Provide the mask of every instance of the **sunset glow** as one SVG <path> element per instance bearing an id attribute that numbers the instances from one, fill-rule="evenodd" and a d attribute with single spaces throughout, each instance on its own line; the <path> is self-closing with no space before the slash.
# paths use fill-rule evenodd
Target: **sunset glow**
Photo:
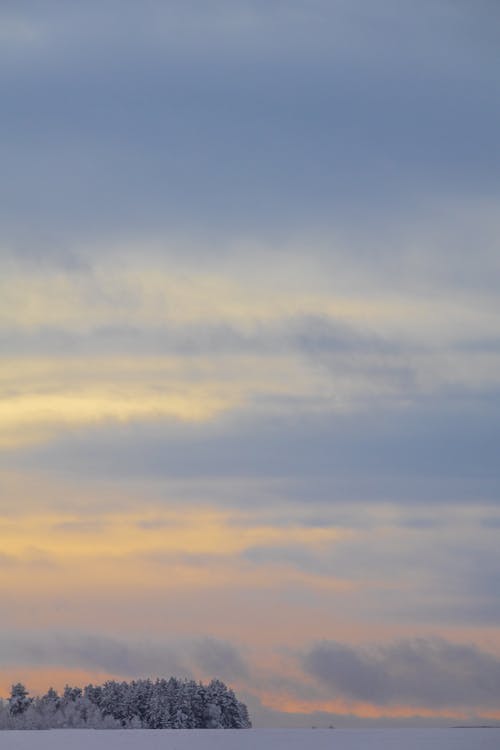
<path id="1" fill-rule="evenodd" d="M 144 2 L 59 4 L 29 0 L 0 8 L 0 87 L 3 93 L 0 265 L 0 697 L 20 680 L 34 693 L 63 685 L 173 675 L 203 680 L 219 677 L 238 690 L 257 726 L 310 726 L 500 720 L 499 549 L 500 272 L 498 47 L 492 6 L 451 2 L 255 2 Z"/>

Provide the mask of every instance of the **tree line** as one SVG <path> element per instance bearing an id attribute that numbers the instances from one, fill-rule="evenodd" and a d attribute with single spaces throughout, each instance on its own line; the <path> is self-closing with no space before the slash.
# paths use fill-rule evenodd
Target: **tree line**
<path id="1" fill-rule="evenodd" d="M 19 683 L 12 686 L 10 697 L 0 703 L 0 729 L 44 729 L 67 728 L 128 729 L 243 728 L 252 727 L 246 705 L 238 700 L 234 692 L 217 678 L 207 684 L 172 677 L 168 679 L 142 679 L 129 682 L 107 681 L 102 685 L 88 685 L 83 688 L 66 686 L 61 696 L 52 687 L 43 696 L 31 697 L 23 684 Z"/>

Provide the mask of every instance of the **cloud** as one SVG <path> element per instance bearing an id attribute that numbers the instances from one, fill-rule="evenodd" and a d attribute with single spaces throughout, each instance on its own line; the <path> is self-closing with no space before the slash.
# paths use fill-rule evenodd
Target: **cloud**
<path id="1" fill-rule="evenodd" d="M 120 677 L 169 676 L 190 677 L 194 675 L 213 678 L 217 676 L 223 679 L 232 680 L 246 676 L 249 671 L 242 656 L 234 646 L 229 643 L 212 638 L 196 639 L 179 639 L 169 642 L 153 641 L 148 638 L 141 640 L 125 640 L 101 634 L 63 633 L 12 634 L 3 632 L 0 636 L 0 663 L 4 668 L 14 665 L 33 667 L 45 666 L 103 672 Z"/>
<path id="2" fill-rule="evenodd" d="M 412 632 L 489 625 L 498 622 L 498 552 L 493 544 L 500 485 L 500 412 L 498 154 L 497 46 L 494 3 L 421 0 L 253 1 L 143 0 L 89 0 L 78 5 L 3 2 L 0 12 L 1 161 L 0 212 L 0 502 L 5 620 L 13 630 L 33 622 L 64 629 L 65 637 L 11 634 L 0 642 L 4 660 L 103 670 L 126 675 L 161 669 L 192 674 L 215 671 L 256 687 L 244 656 L 225 639 L 244 635 L 251 642 L 285 638 L 344 637 L 336 628 Z M 478 675 L 484 652 L 435 641 L 402 642 L 398 646 L 357 648 L 328 642 L 309 650 L 297 701 L 326 689 L 356 699 L 372 690 L 379 705 L 393 706 L 400 682 L 404 699 L 424 702 L 426 688 L 441 706 L 453 677 L 470 683 L 473 702 L 483 700 Z M 197 641 L 173 638 L 197 626 L 203 608 L 208 636 Z M 92 627 L 97 614 L 110 636 L 78 634 L 77 627 Z M 147 643 L 118 633 L 141 632 L 145 622 L 159 640 Z M 269 680 L 285 690 L 288 673 Z M 484 679 L 496 681 L 495 656 Z M 466 698 L 454 687 L 453 706 Z"/>
<path id="3" fill-rule="evenodd" d="M 122 3 L 118 21 L 114 3 L 104 5 L 93 0 L 80 9 L 61 9 L 57 3 L 46 3 L 42 13 L 35 2 L 3 11 L 2 21 L 17 40 L 3 51 L 2 81 L 5 101 L 3 171 L 10 190 L 3 205 L 3 234 L 22 254 L 35 241 L 48 247 L 71 239 L 148 228 L 194 231 L 201 237 L 268 234 L 327 224 L 358 226 L 360 217 L 385 217 L 439 195 L 496 187 L 494 155 L 497 113 L 494 49 L 470 32 L 471 24 L 457 22 L 456 3 L 399 3 L 386 0 L 368 11 L 365 3 L 289 3 L 217 2 L 208 14 L 200 3 Z M 475 10 L 473 24 L 489 33 L 488 13 Z"/>
<path id="4" fill-rule="evenodd" d="M 148 424 L 135 421 L 129 425 L 107 426 L 70 433 L 45 445 L 21 452 L 17 458 L 9 456 L 10 463 L 26 466 L 63 469 L 102 476 L 171 477 L 252 477 L 289 479 L 288 499 L 332 502 L 347 499 L 405 502 L 463 502 L 473 499 L 496 503 L 499 467 L 493 446 L 498 442 L 498 399 L 496 394 L 458 392 L 417 399 L 414 405 L 398 406 L 381 399 L 375 407 L 346 412 L 337 411 L 318 394 L 309 401 L 277 394 L 275 399 L 255 399 L 246 410 L 235 409 L 215 420 L 202 423 L 170 424 L 161 420 Z"/>
<path id="5" fill-rule="evenodd" d="M 27 666 L 59 666 L 103 671 L 113 674 L 127 676 L 157 675 L 161 670 L 173 673 L 185 674 L 186 666 L 181 663 L 174 650 L 167 646 L 152 646 L 149 642 L 132 644 L 102 635 L 59 634 L 23 636 L 4 634 L 0 641 L 0 658 L 3 665 L 21 664 Z"/>
<path id="6" fill-rule="evenodd" d="M 0 344 L 5 355 L 16 356 L 22 355 L 63 357 L 121 354 L 135 354 L 139 356 L 180 355 L 185 357 L 257 354 L 267 356 L 280 352 L 284 354 L 293 352 L 313 358 L 323 354 L 361 354 L 382 356 L 401 353 L 401 345 L 327 314 L 300 314 L 290 317 L 266 320 L 258 309 L 245 320 L 239 321 L 237 316 L 220 320 L 204 320 L 188 323 L 167 321 L 140 326 L 111 324 L 92 327 L 86 331 L 75 330 L 76 320 L 70 321 L 67 328 L 38 325 L 34 320 L 16 321 L 11 306 L 8 314 L 12 321 L 11 326 L 0 331 Z M 138 312 L 134 306 L 127 317 L 137 316 Z M 108 314 L 113 315 L 111 299 Z M 82 325 L 89 325 L 89 321 L 81 320 Z M 73 301 L 73 317 L 77 312 Z"/>
<path id="7" fill-rule="evenodd" d="M 473 646 L 452 643 L 439 639 L 428 640 L 418 639 L 412 641 L 402 641 L 391 645 L 368 648 L 357 648 L 333 642 L 326 642 L 316 645 L 304 656 L 303 663 L 305 670 L 317 679 L 335 695 L 383 706 L 407 704 L 422 707 L 450 708 L 457 707 L 497 707 L 500 696 L 500 659 Z"/>
<path id="8" fill-rule="evenodd" d="M 300 538 L 287 537 L 285 533 L 268 543 L 258 543 L 242 549 L 239 554 L 248 563 L 271 574 L 296 572 L 297 578 L 307 577 L 311 584 L 345 587 L 341 609 L 345 616 L 367 623 L 373 618 L 399 626 L 426 627 L 439 624 L 441 628 L 456 627 L 457 622 L 470 627 L 494 627 L 499 614 L 498 595 L 500 560 L 494 525 L 487 533 L 482 518 L 487 507 L 454 504 L 452 519 L 446 503 L 429 505 L 421 504 L 422 519 L 414 519 L 415 505 L 400 502 L 392 505 L 379 504 L 359 506 L 356 514 L 352 502 L 349 507 L 353 517 L 349 526 L 343 524 L 343 507 L 339 503 L 340 527 L 336 528 L 336 505 L 329 505 L 330 532 L 324 527 L 319 527 L 320 533 Z"/>
<path id="9" fill-rule="evenodd" d="M 53 555 L 45 550 L 33 547 L 29 547 L 15 554 L 0 553 L 0 567 L 4 570 L 10 571 L 14 575 L 26 569 L 31 571 L 44 570 L 47 572 L 57 568 L 58 564 Z"/>
<path id="10" fill-rule="evenodd" d="M 205 674 L 209 674 L 227 679 L 244 678 L 248 677 L 248 668 L 241 655 L 232 645 L 210 638 L 206 638 L 199 641 L 194 647 L 194 655 L 197 662 L 203 670 Z"/>
<path id="11" fill-rule="evenodd" d="M 315 715 L 315 724 L 361 725 L 367 722 L 386 724 L 419 722 L 446 723 L 451 715 L 486 715 L 497 707 L 500 690 L 500 660 L 495 655 L 468 644 L 454 643 L 441 638 L 404 640 L 382 645 L 354 646 L 332 641 L 318 643 L 302 653 L 296 663 L 296 651 L 281 650 L 280 660 L 267 662 L 266 654 L 255 652 L 251 671 L 240 650 L 227 641 L 212 638 L 152 640 L 148 639 L 121 639 L 101 634 L 88 634 L 76 632 L 8 633 L 4 631 L 0 636 L 0 665 L 7 671 L 15 665 L 24 673 L 41 668 L 73 671 L 77 673 L 97 674 L 125 678 L 174 676 L 207 679 L 218 677 L 229 683 L 238 685 L 238 692 L 256 711 L 257 724 L 276 725 L 284 721 L 287 726 L 305 726 Z M 274 708 L 258 695 L 265 684 L 265 696 L 275 690 Z M 286 714 L 275 707 L 290 702 Z M 314 712 L 314 704 L 331 708 Z M 300 713 L 293 711 L 292 705 L 303 705 Z M 375 711 L 367 714 L 363 707 L 372 706 Z"/>
<path id="12" fill-rule="evenodd" d="M 57 522 L 52 527 L 54 531 L 73 534 L 95 535 L 104 532 L 109 528 L 109 524 L 101 519 L 90 520 L 88 519 L 79 519 L 77 520 L 72 520 Z"/>

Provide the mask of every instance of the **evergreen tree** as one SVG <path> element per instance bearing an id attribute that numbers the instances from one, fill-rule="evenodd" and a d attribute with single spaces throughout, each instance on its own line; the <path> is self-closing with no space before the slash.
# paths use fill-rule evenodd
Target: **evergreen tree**
<path id="1" fill-rule="evenodd" d="M 18 683 L 11 686 L 11 693 L 8 701 L 9 703 L 9 708 L 11 715 L 16 716 L 24 713 L 32 702 L 32 700 L 29 696 L 28 692 L 22 683 Z"/>
<path id="2" fill-rule="evenodd" d="M 232 690 L 219 680 L 213 680 L 208 686 L 190 680 L 179 680 L 172 677 L 168 681 L 164 679 L 148 680 L 136 680 L 129 683 L 110 680 L 101 686 L 87 685 L 83 689 L 66 685 L 62 697 L 51 688 L 40 698 L 30 698 L 26 689 L 20 682 L 12 686 L 10 698 L 5 702 L 0 701 L 0 729 L 38 729 L 61 728 L 149 728 L 153 729 L 178 728 L 245 728 L 251 726 L 246 706 L 239 701 Z"/>

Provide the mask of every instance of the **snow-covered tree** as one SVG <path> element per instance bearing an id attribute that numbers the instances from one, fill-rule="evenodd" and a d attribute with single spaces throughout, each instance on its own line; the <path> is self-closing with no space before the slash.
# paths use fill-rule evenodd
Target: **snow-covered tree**
<path id="1" fill-rule="evenodd" d="M 32 702 L 32 700 L 29 696 L 28 692 L 22 683 L 17 683 L 12 685 L 11 692 L 8 702 L 9 702 L 9 708 L 11 715 L 16 716 L 24 713 Z"/>
<path id="2" fill-rule="evenodd" d="M 213 680 L 208 686 L 189 680 L 179 680 L 173 677 L 168 680 L 135 680 L 129 683 L 110 680 L 100 686 L 88 685 L 83 688 L 66 686 L 61 697 L 51 687 L 46 694 L 37 698 L 30 698 L 26 689 L 21 683 L 12 686 L 10 698 L 5 702 L 0 701 L 0 729 L 37 729 L 60 728 L 150 728 L 154 729 L 173 728 L 245 728 L 251 726 L 246 707 L 236 697 L 233 691 L 219 680 Z"/>

